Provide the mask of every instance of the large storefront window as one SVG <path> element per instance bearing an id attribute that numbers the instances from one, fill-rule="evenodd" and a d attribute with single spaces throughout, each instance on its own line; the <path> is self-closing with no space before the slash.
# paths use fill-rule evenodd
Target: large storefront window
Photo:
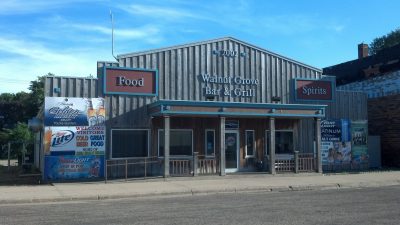
<path id="1" fill-rule="evenodd" d="M 171 129 L 170 132 L 170 155 L 173 156 L 191 156 L 193 153 L 192 134 L 192 130 L 175 130 Z M 163 157 L 164 155 L 164 130 L 159 130 L 158 134 L 159 152 L 159 156 Z"/>
<path id="2" fill-rule="evenodd" d="M 276 130 L 275 133 L 275 154 L 292 154 L 294 153 L 293 146 L 293 131 L 288 131 Z M 271 132 L 267 131 L 266 134 L 266 141 L 267 139 L 266 148 L 266 154 L 269 155 L 269 151 L 268 147 L 270 140 L 269 133 Z"/>
<path id="3" fill-rule="evenodd" d="M 111 138 L 112 138 L 111 142 L 112 146 L 111 153 L 111 158 L 118 158 L 139 157 L 148 157 L 149 141 L 149 130 L 142 130 L 120 129 L 111 129 Z"/>

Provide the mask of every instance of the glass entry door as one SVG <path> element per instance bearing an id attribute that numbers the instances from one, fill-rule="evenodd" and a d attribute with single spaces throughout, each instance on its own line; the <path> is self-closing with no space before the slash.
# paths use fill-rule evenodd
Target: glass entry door
<path id="1" fill-rule="evenodd" d="M 226 164 L 225 166 L 226 170 L 224 171 L 229 172 L 234 172 L 238 171 L 238 165 L 239 145 L 239 132 L 235 130 L 226 130 L 225 133 L 225 160 Z"/>

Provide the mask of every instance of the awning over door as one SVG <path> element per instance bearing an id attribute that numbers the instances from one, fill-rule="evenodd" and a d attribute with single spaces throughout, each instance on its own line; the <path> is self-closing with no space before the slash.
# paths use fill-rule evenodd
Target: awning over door
<path id="1" fill-rule="evenodd" d="M 161 116 L 165 115 L 174 116 L 208 116 L 212 117 L 214 116 L 237 117 L 273 117 L 277 118 L 281 117 L 302 118 L 321 118 L 325 117 L 325 109 L 326 105 L 295 104 L 273 104 L 253 103 L 231 102 L 200 101 L 185 101 L 161 100 L 148 105 L 148 111 L 151 116 Z"/>

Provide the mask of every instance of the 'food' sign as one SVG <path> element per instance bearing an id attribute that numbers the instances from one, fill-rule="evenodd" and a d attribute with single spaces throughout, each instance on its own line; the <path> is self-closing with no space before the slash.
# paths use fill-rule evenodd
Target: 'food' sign
<path id="1" fill-rule="evenodd" d="M 158 95 L 158 75 L 157 70 L 137 69 L 132 68 L 112 67 L 104 67 L 104 71 L 103 73 L 104 77 L 103 81 L 104 89 L 104 94 L 116 94 L 139 95 L 147 95 L 154 96 Z"/>

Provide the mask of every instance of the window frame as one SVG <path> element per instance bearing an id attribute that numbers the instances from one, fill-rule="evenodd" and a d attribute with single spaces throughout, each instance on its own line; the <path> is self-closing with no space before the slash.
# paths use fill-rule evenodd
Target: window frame
<path id="1" fill-rule="evenodd" d="M 171 155 L 170 153 L 170 157 L 175 157 L 179 158 L 192 157 L 193 155 L 194 150 L 193 147 L 194 147 L 193 142 L 193 129 L 170 129 L 170 133 L 171 135 L 171 131 L 190 131 L 191 133 L 191 155 Z M 163 129 L 158 129 L 157 146 L 157 154 L 158 158 L 164 158 L 164 156 L 160 156 L 160 132 L 165 130 Z"/>
<path id="2" fill-rule="evenodd" d="M 255 130 L 245 130 L 245 158 L 255 158 L 256 156 L 256 147 L 255 134 Z M 251 155 L 248 154 L 248 132 L 250 132 L 254 135 L 252 137 L 253 141 L 252 139 L 253 145 L 253 154 Z"/>
<path id="3" fill-rule="evenodd" d="M 205 129 L 204 147 L 205 154 L 204 154 L 206 158 L 215 158 L 215 129 Z M 207 132 L 212 132 L 213 134 L 213 155 L 208 155 L 207 152 Z"/>
<path id="4" fill-rule="evenodd" d="M 275 151 L 275 157 L 278 159 L 291 159 L 294 157 L 294 153 L 295 152 L 291 153 L 277 154 Z M 269 144 L 268 139 L 269 139 L 269 135 L 268 135 L 270 130 L 265 130 L 265 149 L 265 153 L 264 151 L 265 156 L 269 156 L 268 148 Z M 275 130 L 275 134 L 277 132 L 288 132 L 292 133 L 293 144 L 294 146 L 294 130 L 292 129 L 282 129 L 278 130 Z M 294 149 L 292 150 L 294 151 Z M 276 142 L 275 143 L 276 145 Z"/>
<path id="5" fill-rule="evenodd" d="M 150 129 L 142 129 L 120 128 L 111 128 L 111 135 L 110 152 L 110 159 L 128 159 L 141 158 L 145 158 L 149 157 L 150 153 Z M 113 131 L 146 131 L 147 133 L 147 156 L 143 157 L 113 157 Z"/>

